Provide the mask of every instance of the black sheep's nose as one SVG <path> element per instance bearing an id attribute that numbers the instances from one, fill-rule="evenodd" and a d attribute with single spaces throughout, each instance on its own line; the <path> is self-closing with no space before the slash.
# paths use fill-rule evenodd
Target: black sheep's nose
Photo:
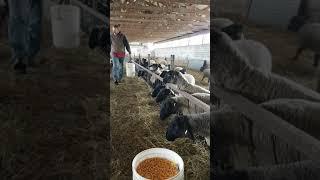
<path id="1" fill-rule="evenodd" d="M 169 141 L 174 141 L 176 139 L 174 137 L 170 136 L 170 133 L 169 135 L 167 131 L 166 133 L 166 139 Z"/>

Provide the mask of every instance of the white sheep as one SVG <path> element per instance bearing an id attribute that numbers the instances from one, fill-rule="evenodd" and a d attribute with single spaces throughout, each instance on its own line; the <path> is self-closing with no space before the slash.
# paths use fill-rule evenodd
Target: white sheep
<path id="1" fill-rule="evenodd" d="M 248 63 L 257 69 L 261 71 L 266 74 L 267 74 L 271 73 L 272 67 L 272 56 L 268 48 L 265 47 L 262 43 L 252 40 L 238 40 L 233 42 L 238 49 L 240 54 L 246 57 L 245 59 L 248 60 Z"/>
<path id="2" fill-rule="evenodd" d="M 196 114 L 180 115 L 176 115 L 173 120 L 170 124 L 167 129 L 166 135 L 166 139 L 169 141 L 173 141 L 178 138 L 187 137 L 194 140 L 196 135 L 198 135 L 205 138 L 208 145 L 210 146 L 210 112 L 203 112 L 205 113 Z"/>
<path id="3" fill-rule="evenodd" d="M 165 83 L 169 83 L 176 84 L 179 89 L 186 92 L 190 94 L 197 93 L 210 93 L 210 91 L 206 90 L 206 89 L 194 84 L 188 83 L 190 82 L 194 83 L 193 82 L 181 73 L 176 71 L 171 71 L 164 77 L 163 82 Z"/>
<path id="4" fill-rule="evenodd" d="M 266 131 L 265 132 L 266 127 L 262 127 L 253 120 L 249 119 L 241 113 L 237 111 L 230 106 L 226 105 L 222 105 L 222 107 L 217 110 L 211 110 L 211 130 L 214 134 L 216 145 L 220 147 L 221 150 L 232 150 L 236 154 L 230 153 L 227 157 L 219 156 L 220 153 L 226 153 L 217 149 L 216 153 L 217 157 L 222 157 L 218 160 L 228 164 L 232 164 L 236 166 L 239 162 L 247 163 L 243 166 L 248 166 L 253 165 L 250 163 L 257 164 L 264 163 L 268 164 L 277 163 L 287 163 L 289 159 L 293 161 L 301 160 L 304 156 L 291 146 L 289 146 L 280 138 Z M 244 156 L 246 161 L 240 161 Z M 249 159 L 247 158 L 254 156 L 254 157 Z"/>
<path id="5" fill-rule="evenodd" d="M 211 73 L 211 76 L 217 86 L 223 87 L 241 94 L 254 102 L 259 103 L 273 99 L 284 98 L 299 98 L 314 101 L 320 101 L 320 94 L 302 86 L 290 80 L 272 73 L 266 74 L 256 68 L 248 63 L 248 59 L 244 56 L 229 37 L 225 33 L 218 31 L 213 31 L 212 36 L 214 41 L 212 59 L 213 67 L 218 67 L 214 69 L 215 73 Z"/>
<path id="6" fill-rule="evenodd" d="M 164 100 L 160 105 L 160 119 L 162 119 L 162 120 L 166 118 L 170 115 L 172 114 L 181 113 L 185 114 L 187 113 L 191 113 L 189 110 L 189 101 L 186 97 L 182 96 L 174 96 L 176 97 L 171 97 Z M 210 94 L 204 93 L 195 93 L 191 95 L 202 101 L 206 103 L 206 104 L 210 104 Z"/>
<path id="7" fill-rule="evenodd" d="M 320 103 L 318 102 L 313 102 L 301 99 L 277 99 L 269 101 L 260 104 L 260 106 L 276 115 L 280 117 L 284 120 L 288 122 L 298 128 L 303 130 L 309 134 L 319 139 L 320 139 L 320 135 L 319 131 L 320 127 L 320 123 L 319 119 L 320 115 Z"/>
<path id="8" fill-rule="evenodd" d="M 245 39 L 244 38 L 243 29 L 242 25 L 238 24 L 236 24 L 232 21 L 230 19 L 224 18 L 215 18 L 211 20 L 211 24 L 213 25 L 214 29 L 217 29 L 222 31 L 229 35 L 233 40 Z"/>
<path id="9" fill-rule="evenodd" d="M 167 60 L 163 59 L 156 59 L 155 61 L 157 64 L 168 65 L 168 64 Z"/>

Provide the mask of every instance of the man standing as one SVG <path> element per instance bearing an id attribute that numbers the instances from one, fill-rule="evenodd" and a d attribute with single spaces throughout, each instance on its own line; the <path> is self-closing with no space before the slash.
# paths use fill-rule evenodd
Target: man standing
<path id="1" fill-rule="evenodd" d="M 113 66 L 112 71 L 113 78 L 116 85 L 120 82 L 123 76 L 123 64 L 125 56 L 125 48 L 129 53 L 130 58 L 131 56 L 131 52 L 130 48 L 129 43 L 125 35 L 121 33 L 120 28 L 120 24 L 118 24 L 113 26 L 113 32 L 111 35 L 111 53 Z"/>
<path id="2" fill-rule="evenodd" d="M 41 25 L 41 0 L 30 0 L 26 1 L 16 0 L 9 0 L 9 26 L 8 28 L 9 42 L 12 49 L 12 62 L 14 65 L 14 70 L 22 73 L 26 73 L 26 69 L 27 65 L 33 65 L 33 59 L 36 55 L 40 49 Z"/>

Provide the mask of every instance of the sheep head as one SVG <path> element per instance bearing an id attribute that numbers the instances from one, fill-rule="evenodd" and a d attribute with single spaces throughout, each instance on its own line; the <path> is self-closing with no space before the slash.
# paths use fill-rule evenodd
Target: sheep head
<path id="1" fill-rule="evenodd" d="M 167 72 L 164 77 L 163 80 L 164 83 L 169 83 L 176 84 L 177 82 L 177 78 L 179 74 L 179 72 L 177 71 L 171 70 Z"/>
<path id="2" fill-rule="evenodd" d="M 174 114 L 178 112 L 179 109 L 178 104 L 175 100 L 171 98 L 168 98 L 164 100 L 160 105 L 160 119 L 163 120 L 169 116 L 170 114 Z"/>
<path id="3" fill-rule="evenodd" d="M 236 40 L 240 40 L 242 38 L 243 30 L 243 26 L 240 24 L 232 24 L 232 25 L 222 28 L 221 31 L 226 33 L 227 34 L 232 38 L 230 39 Z"/>
<path id="4" fill-rule="evenodd" d="M 166 139 L 169 141 L 173 141 L 178 138 L 182 138 L 185 137 L 189 138 L 193 140 L 195 139 L 193 134 L 192 129 L 190 125 L 186 116 L 182 115 L 176 115 L 174 119 L 170 124 L 167 129 L 166 134 Z"/>
<path id="5" fill-rule="evenodd" d="M 160 91 L 156 97 L 156 102 L 158 103 L 162 101 L 168 97 L 173 96 L 174 96 L 174 92 L 170 89 L 164 88 L 160 90 Z"/>

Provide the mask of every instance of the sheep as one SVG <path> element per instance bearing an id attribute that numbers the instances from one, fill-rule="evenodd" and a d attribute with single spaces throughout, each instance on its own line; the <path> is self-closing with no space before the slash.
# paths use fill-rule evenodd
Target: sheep
<path id="1" fill-rule="evenodd" d="M 158 86 L 157 84 L 152 93 L 152 97 L 156 97 L 161 90 L 162 89 L 166 87 L 166 86 L 162 84 L 158 84 Z"/>
<path id="2" fill-rule="evenodd" d="M 175 93 L 170 89 L 166 88 L 162 88 L 159 92 L 156 97 L 156 102 L 159 103 L 169 97 L 171 97 L 175 96 Z"/>
<path id="3" fill-rule="evenodd" d="M 166 60 L 162 59 L 157 59 L 155 60 L 157 64 L 167 65 L 168 63 Z"/>
<path id="4" fill-rule="evenodd" d="M 263 164 L 286 163 L 294 161 L 298 161 L 305 158 L 303 154 L 290 146 L 280 138 L 265 131 L 264 128 L 257 124 L 252 120 L 243 115 L 232 107 L 227 105 L 222 105 L 222 107 L 217 110 L 211 110 L 211 130 L 212 134 L 215 138 L 215 145 L 220 147 L 215 153 L 221 163 L 225 163 L 237 167 L 239 161 L 242 162 L 242 166 L 249 166 L 255 164 Z M 233 152 L 226 152 L 227 149 Z M 246 159 L 240 159 L 244 157 Z M 253 158 L 248 159 L 249 157 Z M 236 152 L 238 153 L 231 153 Z"/>
<path id="5" fill-rule="evenodd" d="M 267 74 L 271 73 L 272 67 L 272 56 L 269 50 L 261 43 L 256 41 L 250 40 L 236 40 L 238 41 L 234 41 L 235 46 L 237 47 L 241 54 L 241 55 L 245 56 L 248 61 L 248 63 L 252 65 L 252 66 L 266 74 Z"/>
<path id="6" fill-rule="evenodd" d="M 302 86 L 290 80 L 272 73 L 266 74 L 249 64 L 247 58 L 241 54 L 238 48 L 237 49 L 232 40 L 224 33 L 219 31 L 212 31 L 213 45 L 212 62 L 213 67 L 218 67 L 214 69 L 214 73 L 210 74 L 216 85 L 236 92 L 256 103 L 264 102 L 272 99 L 285 98 L 298 98 L 313 101 L 320 101 L 320 94 Z"/>
<path id="7" fill-rule="evenodd" d="M 175 66 L 174 71 L 182 72 L 180 73 L 184 74 L 186 73 L 186 69 L 181 67 L 176 67 Z"/>
<path id="8" fill-rule="evenodd" d="M 210 103 L 210 93 L 193 93 L 192 96 L 193 96 L 205 103 L 209 105 Z"/>
<path id="9" fill-rule="evenodd" d="M 189 138 L 193 140 L 196 138 L 193 138 L 197 135 L 201 136 L 205 138 L 208 145 L 210 146 L 210 112 L 203 112 L 205 113 L 196 114 L 180 115 L 176 115 L 173 119 L 173 120 L 169 125 L 166 132 L 166 139 L 169 141 L 173 141 L 178 138 L 188 137 Z"/>
<path id="10" fill-rule="evenodd" d="M 182 96 L 174 96 L 176 97 L 167 98 L 163 101 L 161 102 L 160 107 L 160 119 L 162 120 L 168 117 L 169 115 L 177 113 L 186 113 L 183 111 L 189 108 L 189 102 L 187 98 Z M 203 101 L 207 104 L 211 103 L 210 102 L 210 94 L 204 93 L 195 93 L 191 95 Z"/>
<path id="11" fill-rule="evenodd" d="M 318 160 L 306 160 L 302 161 L 299 161 L 286 164 L 275 165 L 271 165 L 262 167 L 253 167 L 231 170 L 223 172 L 219 171 L 214 175 L 214 179 L 229 180 L 285 180 L 299 180 L 303 179 L 312 180 L 316 180 L 320 179 L 320 168 Z"/>
<path id="12" fill-rule="evenodd" d="M 149 60 L 150 65 L 155 64 L 156 64 L 156 61 L 154 60 Z"/>
<path id="13" fill-rule="evenodd" d="M 182 73 L 175 71 L 170 71 L 163 80 L 164 83 L 172 83 L 177 85 L 179 89 L 186 92 L 190 94 L 197 93 L 209 93 L 211 92 L 197 85 L 189 83 L 188 79 Z"/>
<path id="14" fill-rule="evenodd" d="M 243 33 L 243 29 L 242 25 L 238 24 L 236 24 L 232 21 L 230 19 L 224 18 L 215 18 L 211 20 L 211 22 L 214 28 L 218 29 L 227 34 L 234 40 L 236 40 L 243 39 L 244 37 Z"/>
<path id="15" fill-rule="evenodd" d="M 307 101 L 308 100 L 298 99 L 277 99 L 269 101 L 260 104 L 260 106 L 276 115 L 280 117 L 291 124 L 292 124 L 298 128 L 303 130 L 316 138 L 320 139 L 320 132 L 319 134 L 320 123 L 319 119 L 320 115 L 320 103 Z"/>
<path id="16" fill-rule="evenodd" d="M 318 66 L 318 63 L 320 59 L 320 23 L 316 23 L 308 22 L 309 17 L 303 17 L 295 16 L 297 17 L 293 17 L 288 26 L 288 30 L 291 31 L 298 32 L 299 47 L 298 48 L 295 55 L 291 60 L 296 61 L 304 50 L 308 49 L 314 52 L 314 61 L 313 66 L 316 67 Z"/>
<path id="17" fill-rule="evenodd" d="M 168 82 L 175 84 L 178 82 L 179 77 L 183 77 L 183 79 L 184 79 L 190 84 L 195 85 L 195 79 L 192 75 L 188 74 L 182 74 L 181 72 L 177 71 L 169 71 L 164 78 L 164 83 L 170 83 Z"/>

